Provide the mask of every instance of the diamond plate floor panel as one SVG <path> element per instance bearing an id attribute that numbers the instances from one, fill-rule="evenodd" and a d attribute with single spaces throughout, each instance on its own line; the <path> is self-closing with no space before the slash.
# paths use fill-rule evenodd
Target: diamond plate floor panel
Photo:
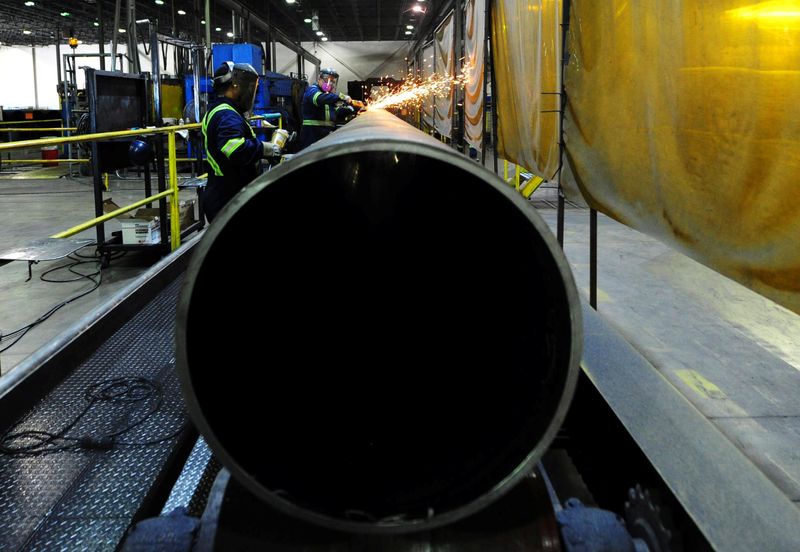
<path id="1" fill-rule="evenodd" d="M 0 550 L 114 550 L 179 442 L 178 436 L 157 444 L 119 444 L 109 451 L 68 451 L 33 457 L 0 455 L 0 520 Z M 142 443 L 170 435 L 188 423 L 174 363 L 174 323 L 181 278 L 178 278 L 128 321 L 20 420 L 12 431 L 36 429 L 56 433 L 79 414 L 87 404 L 84 394 L 88 386 L 110 378 L 140 376 L 160 383 L 163 393 L 163 402 L 159 410 L 138 426 L 119 437 L 120 443 Z M 147 404 L 121 405 L 96 404 L 68 434 L 72 436 L 99 435 L 125 426 L 143 412 Z"/>

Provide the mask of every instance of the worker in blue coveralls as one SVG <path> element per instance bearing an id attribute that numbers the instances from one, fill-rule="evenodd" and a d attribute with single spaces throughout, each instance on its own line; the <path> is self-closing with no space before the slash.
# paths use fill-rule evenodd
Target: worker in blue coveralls
<path id="1" fill-rule="evenodd" d="M 335 130 L 336 120 L 336 104 L 352 104 L 353 100 L 349 96 L 336 92 L 339 74 L 331 68 L 322 68 L 316 83 L 309 86 L 304 93 L 302 105 L 303 124 L 299 139 L 299 150 L 304 148 L 323 138 Z"/>
<path id="2" fill-rule="evenodd" d="M 261 173 L 261 159 L 268 159 L 281 155 L 280 147 L 270 142 L 261 142 L 244 116 L 252 110 L 258 84 L 258 72 L 249 64 L 226 61 L 216 70 L 213 80 L 214 89 L 218 97 L 210 104 L 202 122 L 202 130 L 209 169 L 208 181 L 203 198 L 203 207 L 209 223 L 233 196 Z"/>

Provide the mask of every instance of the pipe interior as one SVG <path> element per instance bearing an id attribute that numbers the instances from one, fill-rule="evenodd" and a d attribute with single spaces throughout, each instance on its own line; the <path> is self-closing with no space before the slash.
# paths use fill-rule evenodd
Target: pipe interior
<path id="1" fill-rule="evenodd" d="M 316 514 L 347 520 L 424 519 L 481 499 L 521 464 L 542 437 L 560 402 L 567 375 L 571 340 L 569 310 L 563 279 L 537 230 L 509 200 L 475 175 L 425 155 L 392 153 L 348 154 L 300 168 L 259 191 L 223 228 L 197 272 L 186 325 L 187 357 L 195 396 L 212 431 L 230 456 L 272 494 Z"/>

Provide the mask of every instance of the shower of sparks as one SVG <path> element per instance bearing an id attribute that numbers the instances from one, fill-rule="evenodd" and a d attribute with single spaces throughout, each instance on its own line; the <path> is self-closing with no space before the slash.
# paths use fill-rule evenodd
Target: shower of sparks
<path id="1" fill-rule="evenodd" d="M 454 77 L 445 75 L 435 74 L 422 81 L 406 80 L 402 86 L 384 95 L 373 98 L 367 103 L 367 109 L 381 109 L 398 106 L 419 108 L 434 95 L 446 95 L 450 93 L 451 87 L 456 86 L 464 87 L 468 79 L 469 72 L 466 67 L 462 74 Z"/>

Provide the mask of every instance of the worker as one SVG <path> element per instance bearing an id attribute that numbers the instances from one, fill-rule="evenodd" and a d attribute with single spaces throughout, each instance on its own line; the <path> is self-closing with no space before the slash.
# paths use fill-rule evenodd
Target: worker
<path id="1" fill-rule="evenodd" d="M 277 144 L 260 141 L 245 117 L 253 108 L 258 82 L 258 72 L 249 64 L 226 61 L 216 70 L 213 80 L 213 86 L 218 98 L 210 104 L 202 122 L 202 130 L 209 169 L 208 181 L 203 198 L 203 207 L 209 223 L 233 196 L 261 173 L 261 159 L 268 159 L 280 156 L 281 150 Z"/>
<path id="2" fill-rule="evenodd" d="M 302 149 L 323 138 L 329 134 L 335 129 L 336 121 L 336 105 L 343 103 L 350 105 L 355 103 L 350 96 L 336 92 L 339 74 L 331 68 L 322 68 L 316 83 L 309 86 L 303 95 L 302 108 L 303 123 L 299 141 L 299 149 Z"/>

